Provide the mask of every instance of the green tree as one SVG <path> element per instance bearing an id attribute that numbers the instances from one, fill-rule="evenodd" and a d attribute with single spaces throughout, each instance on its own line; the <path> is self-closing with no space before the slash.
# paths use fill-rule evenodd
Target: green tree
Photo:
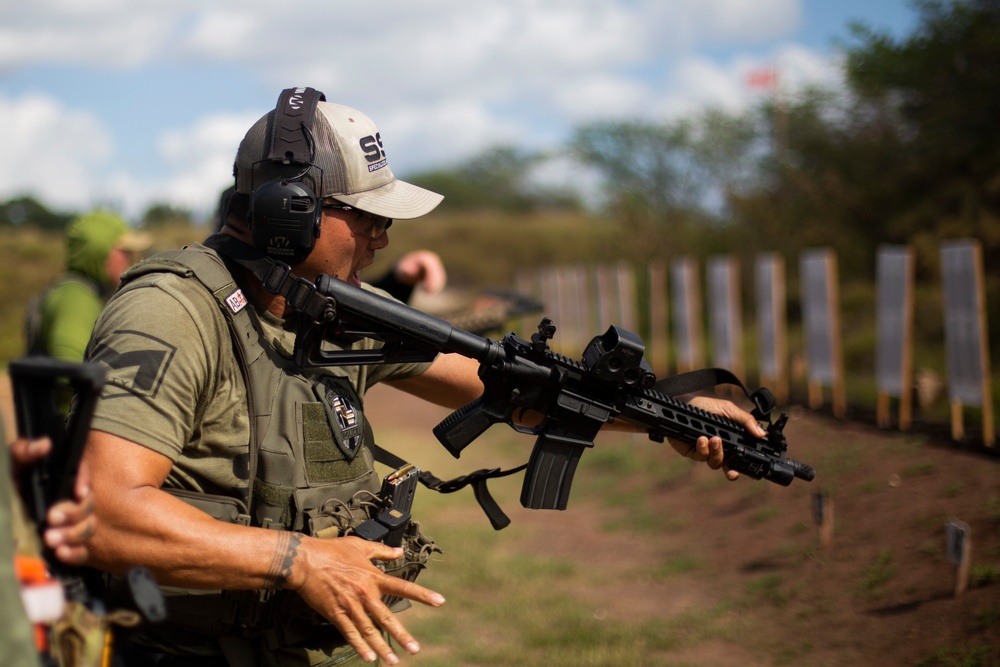
<path id="1" fill-rule="evenodd" d="M 193 224 L 191 211 L 187 209 L 175 207 L 167 203 L 155 203 L 148 207 L 141 220 L 139 226 L 145 229 L 151 229 L 175 226 L 189 227 Z"/>
<path id="2" fill-rule="evenodd" d="M 731 212 L 733 204 L 761 187 L 761 179 L 767 176 L 760 163 L 769 156 L 766 128 L 757 113 L 732 114 L 710 109 L 692 118 L 661 122 L 639 121 L 600 122 L 577 128 L 570 141 L 568 151 L 584 166 L 599 174 L 608 213 L 623 221 L 635 247 L 633 255 L 637 258 L 696 252 L 703 254 L 730 252 L 740 247 Z"/>
<path id="3" fill-rule="evenodd" d="M 858 109 L 893 121 L 892 136 L 886 139 L 895 145 L 897 157 L 892 187 L 887 193 L 894 205 L 889 231 L 896 240 L 914 239 L 924 246 L 946 237 L 971 236 L 981 239 L 990 265 L 1000 260 L 1000 122 L 1000 3 L 995 0 L 922 0 L 916 3 L 920 23 L 912 35 L 897 40 L 858 24 L 851 30 L 859 43 L 848 50 L 847 73 L 851 87 L 859 99 Z"/>
<path id="4" fill-rule="evenodd" d="M 642 121 L 604 121 L 577 128 L 570 141 L 569 150 L 583 164 L 597 171 L 601 176 L 607 200 L 613 208 L 635 211 L 645 209 L 654 221 L 662 221 L 698 209 L 699 198 L 704 190 L 703 176 L 691 159 L 692 129 L 689 122 L 657 123 Z"/>
<path id="5" fill-rule="evenodd" d="M 76 214 L 72 213 L 61 213 L 52 211 L 43 204 L 29 195 L 8 200 L 0 205 L 0 226 L 33 226 L 44 230 L 62 231 L 66 225 Z"/>
<path id="6" fill-rule="evenodd" d="M 550 209 L 576 209 L 581 206 L 576 194 L 569 190 L 557 187 L 541 185 L 532 175 L 550 157 L 542 153 L 530 153 L 510 147 L 493 147 L 451 168 L 421 173 L 407 179 L 411 182 L 444 195 L 445 199 L 441 206 L 442 211 L 468 209 L 494 209 L 513 212 L 520 212 Z"/>

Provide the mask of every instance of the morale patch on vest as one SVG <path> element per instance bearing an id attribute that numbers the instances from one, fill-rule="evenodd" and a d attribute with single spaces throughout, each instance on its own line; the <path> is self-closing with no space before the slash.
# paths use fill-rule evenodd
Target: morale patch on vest
<path id="1" fill-rule="evenodd" d="M 361 435 L 358 431 L 358 414 L 354 407 L 343 397 L 332 393 L 327 396 L 331 407 L 340 427 L 342 438 L 338 439 L 337 443 L 349 460 L 353 460 L 359 450 L 361 441 Z M 348 434 L 357 432 L 357 435 L 349 436 Z"/>
<path id="2" fill-rule="evenodd" d="M 322 401 L 327 413 L 327 419 L 334 435 L 334 440 L 348 462 L 353 461 L 362 447 L 364 431 L 363 424 L 363 417 L 348 394 L 353 393 L 346 391 L 329 378 L 325 378 L 321 385 L 316 387 L 316 392 Z"/>
<path id="3" fill-rule="evenodd" d="M 247 306 L 248 302 L 241 289 L 236 290 L 224 299 L 233 314 L 237 313 Z"/>

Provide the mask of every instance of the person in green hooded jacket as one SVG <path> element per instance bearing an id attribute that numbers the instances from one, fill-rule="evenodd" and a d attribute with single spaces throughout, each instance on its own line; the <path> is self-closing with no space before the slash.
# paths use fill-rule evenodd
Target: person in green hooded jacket
<path id="1" fill-rule="evenodd" d="M 138 259 L 152 245 L 147 235 L 131 231 L 125 221 L 114 213 L 98 210 L 79 217 L 71 222 L 67 231 L 67 268 L 43 294 L 37 307 L 37 314 L 28 313 L 27 332 L 29 354 L 40 354 L 71 362 L 83 361 L 85 349 L 96 321 L 107 299 L 120 282 L 120 274 Z M 31 321 L 34 316 L 38 322 Z"/>

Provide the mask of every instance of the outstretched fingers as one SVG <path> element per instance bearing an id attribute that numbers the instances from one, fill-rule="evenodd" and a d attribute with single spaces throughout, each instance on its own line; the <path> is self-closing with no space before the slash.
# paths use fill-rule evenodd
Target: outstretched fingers
<path id="1" fill-rule="evenodd" d="M 387 644 L 381 634 L 359 604 L 353 604 L 346 602 L 334 610 L 329 619 L 339 630 L 346 641 L 365 662 L 373 662 L 379 657 L 391 665 L 398 663 L 398 658 Z"/>
<path id="2" fill-rule="evenodd" d="M 364 661 L 373 662 L 377 657 L 389 665 L 397 665 L 400 659 L 385 640 L 383 631 L 411 654 L 417 653 L 421 646 L 403 625 L 395 614 L 379 599 L 366 596 L 359 597 L 342 600 L 330 619 L 338 628 L 346 640 Z M 386 594 L 403 597 L 438 607 L 445 602 L 442 596 L 418 585 L 396 578 L 389 577 L 381 587 Z"/>
<path id="3" fill-rule="evenodd" d="M 374 565 L 372 561 L 390 561 L 403 557 L 403 550 L 351 536 L 326 540 L 304 538 L 288 583 L 312 607 L 337 627 L 347 642 L 361 658 L 369 662 L 379 658 L 386 664 L 395 665 L 400 661 L 387 641 L 387 635 L 412 654 L 420 650 L 420 646 L 383 601 L 386 594 L 437 607 L 444 603 L 444 598 L 435 592 L 411 582 L 390 576 Z"/>

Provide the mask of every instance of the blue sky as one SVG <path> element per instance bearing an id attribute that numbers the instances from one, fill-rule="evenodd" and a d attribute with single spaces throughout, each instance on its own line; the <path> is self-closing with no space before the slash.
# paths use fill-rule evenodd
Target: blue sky
<path id="1" fill-rule="evenodd" d="M 776 65 L 788 94 L 809 81 L 835 85 L 839 80 L 836 39 L 849 39 L 848 23 L 854 19 L 896 35 L 909 34 L 916 16 L 908 0 L 512 0 L 487 3 L 464 0 L 302 1 L 278 4 L 264 0 L 155 0 L 139 3 L 128 0 L 39 0 L 0 7 L 0 138 L 6 157 L 0 164 L 0 200 L 27 193 L 62 211 L 109 204 L 135 220 L 151 202 L 166 201 L 206 216 L 231 178 L 232 155 L 248 126 L 274 105 L 281 88 L 307 84 L 324 91 L 329 99 L 361 109 L 378 123 L 396 176 L 454 163 L 494 144 L 512 144 L 529 149 L 557 145 L 580 123 L 607 118 L 671 118 L 711 105 L 739 111 L 761 94 L 745 85 L 748 72 Z"/>

